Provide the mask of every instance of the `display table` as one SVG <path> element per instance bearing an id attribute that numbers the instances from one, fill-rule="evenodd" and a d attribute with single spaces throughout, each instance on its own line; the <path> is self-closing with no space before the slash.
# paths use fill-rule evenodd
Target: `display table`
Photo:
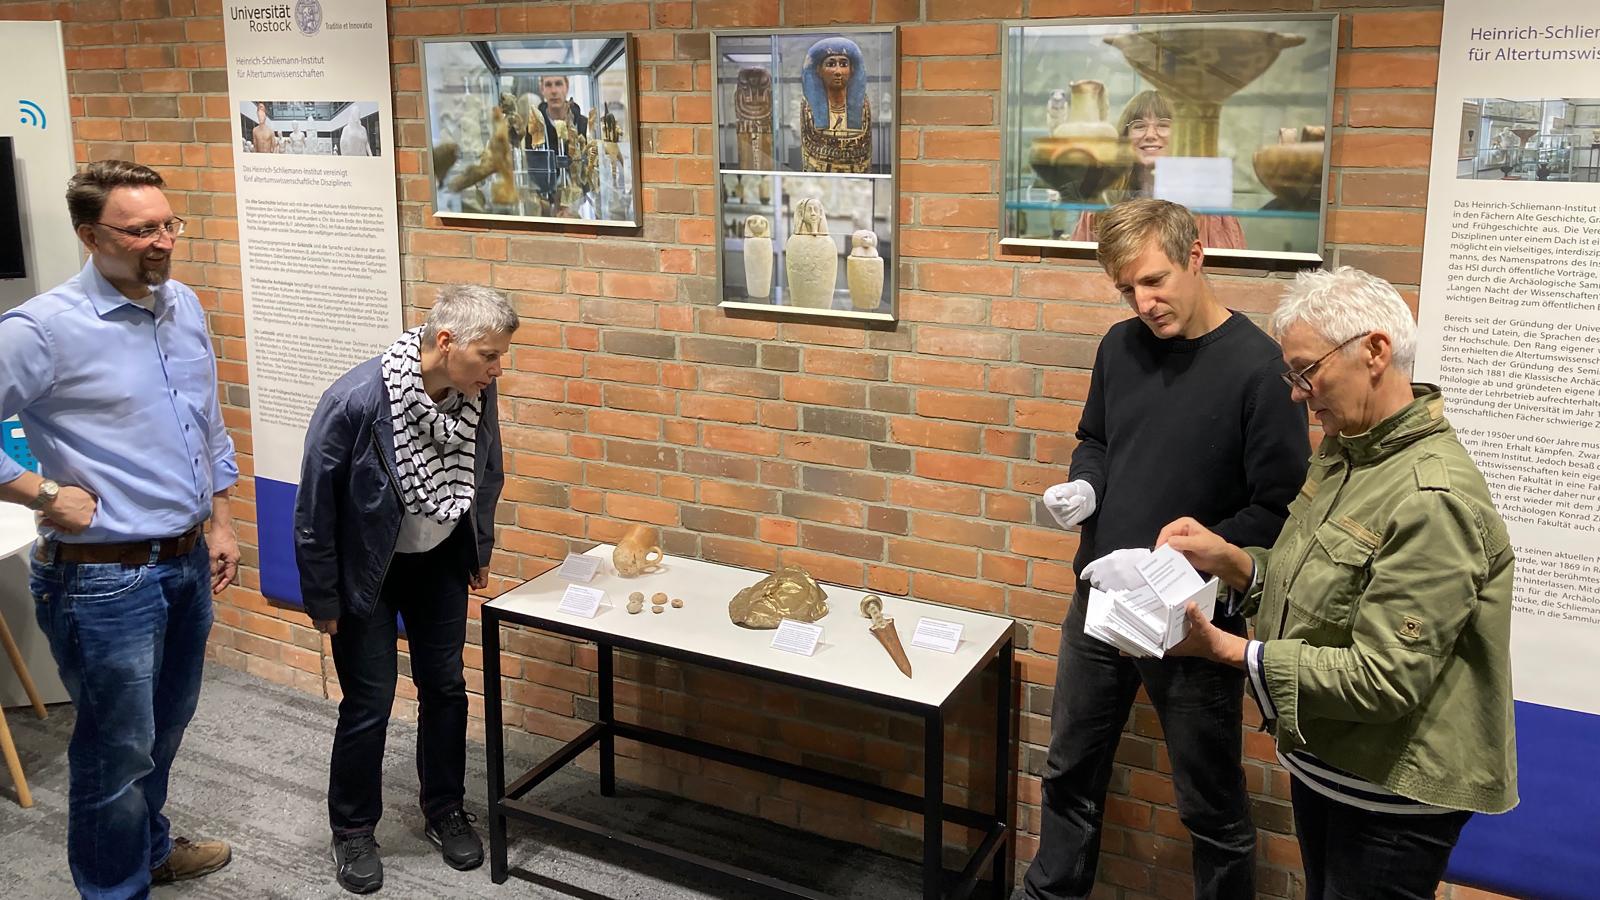
<path id="1" fill-rule="evenodd" d="M 968 897 L 988 867 L 996 897 L 1010 897 L 1012 876 L 1011 789 L 1013 622 L 1009 619 L 894 597 L 884 597 L 883 615 L 894 619 L 915 677 L 904 676 L 870 632 L 859 610 L 863 591 L 823 584 L 830 612 L 818 622 L 825 634 L 812 657 L 772 649 L 773 632 L 734 626 L 727 612 L 731 597 L 767 574 L 696 560 L 667 558 L 656 572 L 631 579 L 619 578 L 611 564 L 612 546 L 603 544 L 588 552 L 604 561 L 589 586 L 605 590 L 607 602 L 591 620 L 557 610 L 568 584 L 555 569 L 482 606 L 491 878 L 501 884 L 508 876 L 506 829 L 508 817 L 559 826 L 722 873 L 782 895 L 811 898 L 827 896 L 810 889 L 646 839 L 623 834 L 542 808 L 523 795 L 592 746 L 598 746 L 600 795 L 614 795 L 615 738 L 625 738 L 820 787 L 923 815 L 923 898 Z M 924 793 L 920 796 L 614 719 L 614 651 L 618 649 L 666 658 L 857 701 L 879 709 L 913 713 L 923 718 L 925 737 Z M 598 653 L 598 722 L 508 785 L 505 779 L 499 633 L 504 622 L 595 643 Z M 993 753 L 995 809 L 982 812 L 943 803 L 945 710 L 955 692 L 991 664 L 998 672 Z M 962 872 L 949 876 L 941 863 L 943 824 L 948 820 L 979 830 L 986 835 Z M 962 639 L 954 654 L 910 645 L 919 619 L 924 616 L 963 625 Z M 626 596 L 637 589 L 648 597 L 658 591 L 684 600 L 684 607 L 628 614 Z"/>
<path id="2" fill-rule="evenodd" d="M 18 646 L 42 701 L 47 704 L 67 702 L 69 697 L 57 674 L 57 669 L 45 636 L 37 625 L 29 582 L 30 563 L 27 554 L 36 537 L 34 513 L 20 505 L 0 502 L 0 609 Z M 24 706 L 29 702 L 21 684 L 4 655 L 0 653 L 0 707 Z"/>

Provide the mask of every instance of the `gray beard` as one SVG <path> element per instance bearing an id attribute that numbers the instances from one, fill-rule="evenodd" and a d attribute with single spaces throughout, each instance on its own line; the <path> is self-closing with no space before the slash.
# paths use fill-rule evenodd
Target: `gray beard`
<path id="1" fill-rule="evenodd" d="M 170 277 L 171 260 L 170 257 L 161 262 L 157 268 L 151 268 L 141 264 L 139 271 L 139 280 L 147 286 L 157 287 L 165 283 Z"/>

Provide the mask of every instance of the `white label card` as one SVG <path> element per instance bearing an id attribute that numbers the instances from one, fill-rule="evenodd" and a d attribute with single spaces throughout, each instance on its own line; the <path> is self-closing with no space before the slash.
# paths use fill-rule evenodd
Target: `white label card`
<path id="1" fill-rule="evenodd" d="M 600 589 L 585 587 L 578 585 L 568 585 L 558 607 L 559 612 L 586 618 L 594 618 L 605 596 L 605 592 Z"/>
<path id="2" fill-rule="evenodd" d="M 818 625 L 786 619 L 782 619 L 771 643 L 772 648 L 809 657 L 813 655 L 823 635 L 823 628 Z"/>
<path id="3" fill-rule="evenodd" d="M 1148 584 L 1168 606 L 1185 599 L 1202 587 L 1205 582 L 1183 555 L 1169 545 L 1162 545 L 1136 567 Z"/>
<path id="4" fill-rule="evenodd" d="M 964 626 L 956 623 L 924 617 L 919 620 L 911 642 L 914 646 L 954 654 L 959 646 Z"/>
<path id="5" fill-rule="evenodd" d="M 558 574 L 562 579 L 582 584 L 590 583 L 598 570 L 602 560 L 598 557 L 575 553 L 569 553 L 560 567 Z"/>

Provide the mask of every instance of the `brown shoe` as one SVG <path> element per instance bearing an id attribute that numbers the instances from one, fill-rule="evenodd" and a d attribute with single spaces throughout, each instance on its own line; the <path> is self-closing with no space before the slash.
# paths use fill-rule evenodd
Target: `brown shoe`
<path id="1" fill-rule="evenodd" d="M 165 862 L 151 871 L 151 884 L 158 885 L 196 878 L 212 873 L 226 866 L 231 861 L 231 847 L 224 841 L 205 841 L 195 842 L 183 837 L 174 839 L 171 853 Z"/>

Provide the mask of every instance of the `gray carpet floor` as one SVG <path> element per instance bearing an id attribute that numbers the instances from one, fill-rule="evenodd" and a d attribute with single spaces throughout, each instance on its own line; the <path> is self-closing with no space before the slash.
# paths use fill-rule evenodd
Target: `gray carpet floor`
<path id="1" fill-rule="evenodd" d="M 328 853 L 325 795 L 328 759 L 336 720 L 336 704 L 213 665 L 208 670 L 198 712 L 175 765 L 167 813 L 177 834 L 224 838 L 234 845 L 234 862 L 213 876 L 154 890 L 156 898 L 327 898 L 351 896 L 334 885 Z M 450 870 L 423 836 L 416 805 L 415 726 L 393 723 L 385 757 L 385 815 L 377 831 L 385 863 L 386 884 L 379 897 L 428 898 L 515 897 L 680 899 L 757 897 L 754 887 L 631 850 L 525 824 L 511 823 L 511 880 L 499 887 L 490 881 L 487 865 L 469 873 Z M 885 900 L 919 894 L 919 872 L 907 861 L 619 783 L 617 797 L 600 798 L 595 776 L 569 766 L 530 795 L 539 803 L 573 815 L 788 879 L 829 894 Z M 36 804 L 30 810 L 18 808 L 9 778 L 0 770 L 0 895 L 15 899 L 75 897 L 66 865 L 67 777 L 66 749 L 74 718 L 70 705 L 60 705 L 42 722 L 25 708 L 6 711 Z M 468 810 L 483 814 L 485 784 L 483 746 L 470 744 L 467 778 Z M 508 760 L 508 774 L 525 770 L 530 760 Z"/>

